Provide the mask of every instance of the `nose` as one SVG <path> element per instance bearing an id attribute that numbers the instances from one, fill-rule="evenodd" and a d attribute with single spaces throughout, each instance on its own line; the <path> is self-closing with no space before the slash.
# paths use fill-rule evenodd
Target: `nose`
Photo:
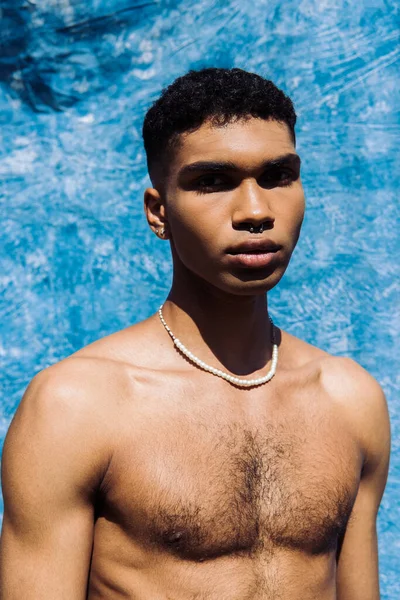
<path id="1" fill-rule="evenodd" d="M 269 199 L 270 190 L 260 187 L 255 180 L 242 182 L 237 190 L 232 216 L 232 224 L 235 229 L 248 229 L 262 232 L 263 229 L 271 229 L 275 220 L 270 204 Z"/>

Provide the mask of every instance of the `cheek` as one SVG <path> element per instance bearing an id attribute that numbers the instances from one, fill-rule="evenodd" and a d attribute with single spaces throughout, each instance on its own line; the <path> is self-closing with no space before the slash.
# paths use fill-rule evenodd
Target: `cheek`
<path id="1" fill-rule="evenodd" d="M 293 248 L 295 247 L 299 238 L 302 224 L 304 217 L 305 211 L 305 207 L 304 196 L 298 204 L 296 208 L 297 208 L 293 216 L 292 224 L 292 228 Z"/>
<path id="2" fill-rule="evenodd" d="M 195 245 L 198 249 L 212 247 L 215 243 L 216 235 L 218 238 L 218 222 L 220 221 L 205 204 L 201 199 L 195 203 L 192 201 L 185 201 L 185 199 L 179 199 L 168 211 L 168 219 L 171 232 L 171 236 L 177 248 L 183 245 L 189 249 Z"/>
<path id="3" fill-rule="evenodd" d="M 305 211 L 305 207 L 304 196 L 295 204 L 295 209 L 293 213 L 293 225 L 296 229 L 301 227 L 302 222 L 303 222 Z"/>
<path id="4" fill-rule="evenodd" d="M 289 231 L 296 232 L 301 229 L 300 228 L 304 218 L 305 208 L 305 199 L 303 193 L 297 193 L 284 204 L 285 209 L 282 213 L 282 219 L 284 219 L 287 225 Z"/>
<path id="5" fill-rule="evenodd" d="M 304 196 L 296 193 L 296 196 L 287 197 L 280 202 L 276 207 L 275 216 L 275 226 L 285 244 L 290 256 L 293 251 L 299 238 L 305 211 L 305 205 Z"/>

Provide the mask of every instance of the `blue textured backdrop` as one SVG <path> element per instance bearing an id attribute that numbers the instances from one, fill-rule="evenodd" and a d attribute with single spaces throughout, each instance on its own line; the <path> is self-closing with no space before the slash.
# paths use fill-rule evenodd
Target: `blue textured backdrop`
<path id="1" fill-rule="evenodd" d="M 389 482 L 379 516 L 382 599 L 399 599 L 400 444 L 399 357 L 399 214 L 397 194 L 400 88 L 398 71 L 399 3 L 393 0 L 288 0 L 165 1 L 95 0 L 0 0 L 0 175 L 1 181 L 0 348 L 2 397 L 0 407 L 0 443 L 29 379 L 38 371 L 93 340 L 154 313 L 167 291 L 172 277 L 168 247 L 149 232 L 142 211 L 142 191 L 148 183 L 140 132 L 144 112 L 166 84 L 191 68 L 210 66 L 239 66 L 271 78 L 293 97 L 299 117 L 297 132 L 308 205 L 302 235 L 283 283 L 270 293 L 271 312 L 279 326 L 334 354 L 352 356 L 378 379 L 387 393 L 392 420 L 393 452 Z"/>

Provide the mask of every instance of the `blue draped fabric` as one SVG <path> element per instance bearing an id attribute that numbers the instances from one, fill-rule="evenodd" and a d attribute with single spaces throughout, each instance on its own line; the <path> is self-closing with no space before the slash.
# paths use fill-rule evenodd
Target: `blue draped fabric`
<path id="1" fill-rule="evenodd" d="M 322 0 L 197 1 L 155 0 L 0 0 L 0 187 L 1 209 L 0 250 L 0 357 L 1 361 L 0 442 L 28 383 L 35 373 L 97 338 L 134 323 L 154 312 L 166 295 L 171 281 L 171 264 L 168 247 L 149 232 L 142 210 L 142 193 L 148 182 L 141 136 L 142 116 L 164 86 L 188 70 L 209 66 L 240 67 L 269 77 L 293 98 L 299 118 L 297 127 L 298 149 L 303 161 L 303 181 L 307 198 L 307 212 L 300 240 L 284 280 L 268 295 L 272 315 L 278 326 L 334 354 L 353 357 L 376 377 L 387 393 L 392 421 L 393 454 L 388 485 L 379 514 L 382 599 L 400 598 L 399 537 L 400 508 L 399 297 L 399 206 L 397 189 L 399 124 L 399 4 L 393 0 L 328 1 Z"/>

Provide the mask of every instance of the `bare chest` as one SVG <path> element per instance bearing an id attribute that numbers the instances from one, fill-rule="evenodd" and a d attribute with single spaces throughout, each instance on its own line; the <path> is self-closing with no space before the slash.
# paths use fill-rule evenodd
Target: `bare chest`
<path id="1" fill-rule="evenodd" d="M 300 414 L 277 419 L 269 415 L 261 416 L 257 423 L 219 415 L 201 415 L 201 411 L 195 415 L 175 414 L 170 420 L 151 418 L 140 437 L 132 441 L 121 442 L 116 450 L 108 476 L 104 504 L 104 513 L 139 544 L 173 554 L 183 559 L 200 561 L 228 554 L 251 555 L 280 548 L 297 549 L 312 554 L 323 554 L 334 550 L 339 536 L 344 532 L 357 492 L 360 470 L 360 457 L 356 444 L 340 425 L 331 420 L 332 415 L 315 415 L 311 420 Z"/>

